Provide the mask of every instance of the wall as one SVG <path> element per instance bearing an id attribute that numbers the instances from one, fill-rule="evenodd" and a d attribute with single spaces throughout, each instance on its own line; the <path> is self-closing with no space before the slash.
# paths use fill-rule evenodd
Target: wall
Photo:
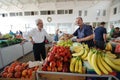
<path id="1" fill-rule="evenodd" d="M 103 21 L 108 22 L 109 20 L 110 1 L 111 2 L 110 0 L 103 1 L 104 0 L 100 1 L 95 1 L 97 2 L 89 1 L 85 1 L 71 2 L 73 1 L 66 2 L 50 3 L 43 3 L 38 6 L 37 6 L 34 4 L 27 4 L 23 6 L 25 8 L 23 9 L 19 9 L 14 6 L 12 6 L 8 9 L 7 13 L 12 12 L 22 11 L 22 12 L 26 11 L 30 11 L 34 10 L 32 11 L 48 10 L 55 10 L 57 11 L 59 9 L 73 9 L 73 14 L 68 14 L 60 15 L 54 14 L 56 15 L 47 15 L 41 16 L 43 15 L 35 16 L 31 16 L 27 17 L 29 16 L 15 17 L 11 17 L 1 18 L 0 21 L 0 26 L 4 26 L 8 27 L 9 24 L 9 28 L 6 29 L 9 29 L 11 28 L 10 25 L 15 26 L 13 25 L 24 26 L 25 28 L 25 25 L 29 25 L 29 27 L 35 27 L 34 20 L 35 22 L 35 19 L 39 18 L 43 19 L 43 20 L 45 24 L 49 22 L 47 22 L 47 17 L 52 17 L 52 22 L 50 23 L 55 23 L 57 26 L 57 23 L 72 23 L 72 29 L 75 29 L 74 26 L 75 18 L 79 16 L 78 13 L 79 10 L 83 10 L 82 11 L 86 10 L 88 11 L 88 15 L 86 16 L 82 15 L 84 22 L 90 22 L 91 25 L 93 21 L 94 22 L 99 22 Z M 107 10 L 107 16 L 102 16 L 101 14 L 98 18 L 97 16 L 96 14 L 98 9 L 100 9 L 102 15 L 102 12 L 104 9 Z M 1 10 L 0 13 L 6 12 L 5 10 Z M 99 19 L 97 21 L 96 18 L 97 18 Z M 73 33 L 74 30 L 72 30 Z M 83 15 L 83 12 L 82 13 Z"/>

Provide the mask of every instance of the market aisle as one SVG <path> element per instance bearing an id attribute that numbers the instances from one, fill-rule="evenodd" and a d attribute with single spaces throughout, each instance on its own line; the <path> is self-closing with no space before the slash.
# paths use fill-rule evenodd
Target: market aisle
<path id="1" fill-rule="evenodd" d="M 23 62 L 34 61 L 34 59 L 33 52 L 31 52 L 29 53 L 23 57 L 19 59 L 18 60 L 18 61 Z"/>

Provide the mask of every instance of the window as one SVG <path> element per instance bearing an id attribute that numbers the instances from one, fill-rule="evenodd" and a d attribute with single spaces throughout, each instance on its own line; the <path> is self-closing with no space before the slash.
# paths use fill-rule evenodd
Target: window
<path id="1" fill-rule="evenodd" d="M 38 11 L 27 11 L 23 13 L 25 14 L 23 15 L 27 16 L 31 16 L 38 15 Z"/>
<path id="2" fill-rule="evenodd" d="M 113 10 L 113 11 L 114 16 L 117 12 L 117 8 L 116 6 Z"/>
<path id="3" fill-rule="evenodd" d="M 87 16 L 87 10 L 84 11 L 84 16 Z"/>
<path id="4" fill-rule="evenodd" d="M 10 15 L 11 16 L 16 16 L 16 13 L 11 12 Z"/>
<path id="5" fill-rule="evenodd" d="M 106 10 L 103 10 L 103 16 L 106 16 Z"/>
<path id="6" fill-rule="evenodd" d="M 7 17 L 9 15 L 6 13 L 1 13 L 0 16 L 3 17 Z"/>
<path id="7" fill-rule="evenodd" d="M 11 11 L 10 16 L 22 16 L 22 12 L 12 12 Z"/>
<path id="8" fill-rule="evenodd" d="M 71 8 L 69 11 L 69 14 L 72 14 L 73 12 L 73 10 Z"/>
<path id="9" fill-rule="evenodd" d="M 47 11 L 40 11 L 40 14 L 43 15 L 47 15 Z"/>
<path id="10" fill-rule="evenodd" d="M 82 10 L 79 11 L 79 16 L 82 16 Z"/>
<path id="11" fill-rule="evenodd" d="M 31 13 L 29 12 L 24 12 L 25 17 L 26 16 L 30 16 Z"/>
<path id="12" fill-rule="evenodd" d="M 49 11 L 40 11 L 40 14 L 43 15 L 50 15 L 55 14 L 55 11 L 51 10 L 47 10 Z"/>
<path id="13" fill-rule="evenodd" d="M 100 10 L 97 10 L 97 16 L 100 16 Z"/>
<path id="14" fill-rule="evenodd" d="M 21 12 L 19 12 L 18 15 L 21 16 L 24 14 Z"/>
<path id="15" fill-rule="evenodd" d="M 64 14 L 64 10 L 57 10 L 57 14 Z"/>

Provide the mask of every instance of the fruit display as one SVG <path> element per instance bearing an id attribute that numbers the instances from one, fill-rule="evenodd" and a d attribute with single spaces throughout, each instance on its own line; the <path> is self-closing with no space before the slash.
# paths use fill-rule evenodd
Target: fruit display
<path id="1" fill-rule="evenodd" d="M 82 45 L 74 46 L 73 48 L 73 52 L 72 56 L 77 56 L 81 58 L 83 60 L 87 60 L 87 57 L 89 52 L 89 48 L 87 44 L 80 44 Z"/>
<path id="2" fill-rule="evenodd" d="M 110 51 L 112 51 L 112 45 L 109 43 L 107 43 L 105 49 L 105 50 Z"/>
<path id="3" fill-rule="evenodd" d="M 15 62 L 11 64 L 11 65 L 4 68 L 3 72 L 1 72 L 0 76 L 3 78 L 31 78 L 32 77 L 32 73 L 38 69 L 40 67 L 36 66 L 32 68 L 29 68 L 27 63 L 22 63 L 15 61 Z"/>
<path id="4" fill-rule="evenodd" d="M 74 43 L 70 40 L 59 40 L 57 44 L 59 46 L 69 47 L 73 45 L 71 44 Z"/>
<path id="5" fill-rule="evenodd" d="M 70 66 L 70 72 L 81 73 L 83 73 L 83 67 L 82 60 L 78 57 L 73 57 L 72 59 L 71 57 Z"/>
<path id="6" fill-rule="evenodd" d="M 109 74 L 113 72 L 114 71 L 120 71 L 120 59 L 115 57 L 117 56 L 116 55 L 109 52 L 103 51 L 98 50 L 93 48 L 93 50 L 92 48 L 88 54 L 88 61 L 90 65 L 94 68 L 95 72 L 99 75 L 105 74 Z"/>
<path id="7" fill-rule="evenodd" d="M 58 46 L 53 46 L 50 52 L 48 52 L 48 54 L 43 64 L 42 69 L 43 71 L 47 71 L 60 72 L 68 72 L 69 71 L 69 67 L 71 56 L 71 55 L 70 51 L 68 47 Z"/>

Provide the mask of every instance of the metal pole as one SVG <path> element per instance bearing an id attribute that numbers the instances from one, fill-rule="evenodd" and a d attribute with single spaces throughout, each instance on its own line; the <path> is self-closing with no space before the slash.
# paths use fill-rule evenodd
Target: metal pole
<path id="1" fill-rule="evenodd" d="M 112 80 L 112 77 L 108 77 L 108 80 Z"/>

